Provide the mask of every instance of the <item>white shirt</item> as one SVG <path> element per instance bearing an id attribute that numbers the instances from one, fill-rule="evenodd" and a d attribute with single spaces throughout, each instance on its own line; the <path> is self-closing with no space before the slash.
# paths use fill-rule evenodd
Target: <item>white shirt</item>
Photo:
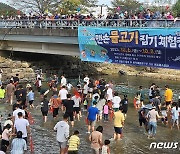
<path id="1" fill-rule="evenodd" d="M 113 92 L 111 88 L 108 88 L 107 93 L 107 100 L 112 100 L 113 98 Z"/>
<path id="2" fill-rule="evenodd" d="M 68 91 L 71 91 L 72 87 L 73 87 L 71 83 L 68 83 L 67 86 Z"/>
<path id="3" fill-rule="evenodd" d="M 55 125 L 54 130 L 58 132 L 57 133 L 56 138 L 58 142 L 64 142 L 68 140 L 69 134 L 69 127 L 68 123 L 64 121 L 61 121 L 59 122 Z"/>
<path id="4" fill-rule="evenodd" d="M 92 95 L 92 100 L 95 100 L 95 97 L 98 96 L 97 103 L 99 101 L 100 97 L 101 96 L 97 93 L 96 93 Z"/>
<path id="5" fill-rule="evenodd" d="M 63 88 L 63 90 L 62 88 L 59 92 L 59 95 L 61 100 L 66 100 L 67 98 L 68 91 L 67 90 Z"/>
<path id="6" fill-rule="evenodd" d="M 162 116 L 167 117 L 167 111 L 165 110 L 161 110 L 161 112 Z"/>
<path id="7" fill-rule="evenodd" d="M 171 111 L 172 115 L 172 119 L 175 120 L 177 120 L 179 116 L 179 111 L 175 109 L 177 108 L 175 107 L 173 107 Z"/>
<path id="8" fill-rule="evenodd" d="M 15 121 L 20 118 L 18 118 L 18 113 L 21 112 L 22 112 L 22 113 L 25 118 L 25 111 L 19 108 L 17 109 L 14 111 L 13 112 L 13 116 L 15 117 Z"/>
<path id="9" fill-rule="evenodd" d="M 74 106 L 72 107 L 79 107 L 79 106 L 81 99 L 80 97 L 73 96 L 72 99 L 74 102 Z"/>
<path id="10" fill-rule="evenodd" d="M 83 90 L 83 94 L 88 94 L 88 90 L 89 88 L 87 84 L 85 84 Z"/>
<path id="11" fill-rule="evenodd" d="M 19 118 L 21 119 L 17 119 L 14 124 L 15 129 L 16 127 L 17 132 L 20 131 L 22 131 L 23 135 L 22 134 L 23 139 L 25 137 L 27 137 L 27 126 L 29 126 L 29 124 L 28 120 L 27 120 L 23 118 Z"/>
<path id="12" fill-rule="evenodd" d="M 38 74 L 36 78 L 38 81 L 40 77 L 41 78 L 40 74 Z"/>
<path id="13" fill-rule="evenodd" d="M 112 101 L 113 105 L 113 108 L 119 108 L 121 100 L 122 99 L 118 96 L 114 96 Z"/>
<path id="14" fill-rule="evenodd" d="M 41 87 L 42 85 L 42 81 L 40 80 L 38 80 L 38 86 Z"/>
<path id="15" fill-rule="evenodd" d="M 67 82 L 65 77 L 62 77 L 61 82 L 61 86 L 66 86 Z"/>
<path id="16" fill-rule="evenodd" d="M 88 86 L 89 82 L 89 78 L 87 77 L 85 77 L 84 80 L 87 84 Z"/>
<path id="17" fill-rule="evenodd" d="M 12 126 L 13 126 L 13 122 L 9 119 L 10 120 L 6 120 L 3 126 L 7 126 L 5 125 L 9 124 Z"/>
<path id="18" fill-rule="evenodd" d="M 108 147 L 105 145 L 102 146 L 102 150 L 101 154 L 108 154 Z"/>

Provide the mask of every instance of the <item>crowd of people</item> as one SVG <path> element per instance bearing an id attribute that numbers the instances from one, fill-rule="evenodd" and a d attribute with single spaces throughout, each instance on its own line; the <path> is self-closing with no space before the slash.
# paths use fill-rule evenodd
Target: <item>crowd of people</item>
<path id="1" fill-rule="evenodd" d="M 103 79 L 92 80 L 86 75 L 81 83 L 80 81 L 75 85 L 69 83 L 63 74 L 59 80 L 57 75 L 53 75 L 48 82 L 48 88 L 44 88 L 42 82 L 43 78 L 41 73 L 39 73 L 36 78 L 35 87 L 30 84 L 27 84 L 25 88 L 19 82 L 19 74 L 11 78 L 5 89 L 1 77 L 0 95 L 1 103 L 5 98 L 5 102 L 13 106 L 12 117 L 10 113 L 7 120 L 4 124 L 1 130 L 2 137 L 1 146 L 1 153 L 10 150 L 12 154 L 20 154 L 27 150 L 27 145 L 31 142 L 27 139 L 32 135 L 31 132 L 30 125 L 33 121 L 32 117 L 27 109 L 27 108 L 35 110 L 40 107 L 44 123 L 48 122 L 48 113 L 51 112 L 54 120 L 58 120 L 61 114 L 64 120 L 57 122 L 53 129 L 57 132 L 56 138 L 59 145 L 61 154 L 69 153 L 70 154 L 77 154 L 79 149 L 80 141 L 79 135 L 80 131 L 75 129 L 76 127 L 75 123 L 84 120 L 82 115 L 86 116 L 85 121 L 87 125 L 87 134 L 91 143 L 92 152 L 96 154 L 110 154 L 110 142 L 118 140 L 122 140 L 123 129 L 127 118 L 128 106 L 129 103 L 127 94 L 122 99 L 120 95 L 116 90 L 112 81 L 107 82 Z M 149 104 L 146 104 L 145 93 L 141 85 L 134 99 L 134 106 L 137 111 L 138 109 L 139 121 L 140 126 L 144 125 L 148 134 L 148 138 L 154 138 L 156 134 L 157 122 L 157 118 L 162 118 L 162 123 L 170 125 L 171 129 L 176 125 L 179 130 L 179 124 L 180 102 L 173 102 L 173 93 L 167 84 L 164 96 L 165 103 L 158 86 L 153 83 L 149 89 Z M 114 133 L 112 138 L 103 140 L 103 125 L 96 126 L 100 120 L 104 123 L 113 122 L 113 127 Z M 38 101 L 38 96 L 41 103 L 34 105 L 34 101 Z M 72 136 L 70 135 L 70 131 L 73 127 L 74 132 Z M 35 88 L 36 88 L 39 93 L 34 92 Z M 11 137 L 15 138 L 10 142 Z M 10 144 L 12 148 L 8 148 Z M 3 72 L 2 70 L 0 78 Z"/>
<path id="2" fill-rule="evenodd" d="M 171 131 L 176 124 L 178 130 L 179 130 L 180 110 L 180 96 L 179 99 L 177 102 L 173 101 L 173 95 L 172 88 L 171 90 L 167 84 L 165 87 L 164 99 L 162 94 L 161 93 L 160 88 L 154 83 L 153 82 L 149 89 L 149 95 L 148 93 L 149 99 L 149 104 L 144 105 L 144 102 L 145 94 L 142 88 L 142 86 L 139 87 L 139 90 L 136 95 L 134 99 L 134 106 L 137 110 L 138 108 L 139 120 L 139 124 L 141 127 L 143 123 L 145 128 L 145 129 L 148 133 L 148 138 L 155 138 L 157 126 L 157 119 L 161 119 L 162 123 L 170 127 Z"/>
<path id="3" fill-rule="evenodd" d="M 27 150 L 27 144 L 29 144 L 28 138 L 31 134 L 30 125 L 32 119 L 29 119 L 29 114 L 27 108 L 32 109 L 38 109 L 38 106 L 40 106 L 44 123 L 46 123 L 48 119 L 47 118 L 48 113 L 51 112 L 54 119 L 59 118 L 59 111 L 63 116 L 63 120 L 57 123 L 54 128 L 57 132 L 57 140 L 59 144 L 61 150 L 60 151 L 61 154 L 66 153 L 68 143 L 68 153 L 78 153 L 78 147 L 80 143 L 79 135 L 79 131 L 75 130 L 73 135 L 70 137 L 69 131 L 70 127 L 68 123 L 69 119 L 73 128 L 74 126 L 74 121 L 75 117 L 78 121 L 82 120 L 82 112 L 87 112 L 87 118 L 85 119 L 87 123 L 87 134 L 89 134 L 89 139 L 91 143 L 92 150 L 96 153 L 100 153 L 101 148 L 103 154 L 110 153 L 110 147 L 109 149 L 110 140 L 106 139 L 103 144 L 102 136 L 103 128 L 102 126 L 98 126 L 95 130 L 96 125 L 96 121 L 104 120 L 102 121 L 106 122 L 114 118 L 114 130 L 115 128 L 114 139 L 120 140 L 122 136 L 121 136 L 125 118 L 124 116 L 127 112 L 128 107 L 128 100 L 126 94 L 122 100 L 117 92 L 113 96 L 113 86 L 112 82 L 106 83 L 105 80 L 97 80 L 94 82 L 87 76 L 84 78 L 83 83 L 79 83 L 75 86 L 68 82 L 64 75 L 61 76 L 60 84 L 57 75 L 54 75 L 49 81 L 49 88 L 45 89 L 42 86 L 42 78 L 41 74 L 38 74 L 34 85 L 39 93 L 39 95 L 41 102 L 35 107 L 34 102 L 36 98 L 35 93 L 32 86 L 28 83 L 25 88 L 19 82 L 19 74 L 14 75 L 16 76 L 10 78 L 9 84 L 7 84 L 5 89 L 1 77 L 1 86 L 0 90 L 1 102 L 8 103 L 6 104 L 12 105 L 12 117 L 10 113 L 7 120 L 3 125 L 3 129 L 1 129 L 2 139 L 1 146 L 1 150 L 5 152 L 10 149 L 12 153 L 20 154 L 25 150 Z M 11 148 L 9 148 L 10 142 L 10 138 L 17 136 L 11 143 Z M 48 100 L 50 93 L 53 95 Z M 59 89 L 59 84 L 61 88 Z M 83 105 L 83 109 L 81 108 Z"/>
<path id="4" fill-rule="evenodd" d="M 172 12 L 168 11 L 161 12 L 159 11 L 153 11 L 149 9 L 147 9 L 145 10 L 131 13 L 127 11 L 116 12 L 114 13 L 110 13 L 107 15 L 100 14 L 98 15 L 93 15 L 93 13 L 89 13 L 89 15 L 85 14 L 78 13 L 72 14 L 59 14 L 61 13 L 54 14 L 46 13 L 42 15 L 35 14 L 31 13 L 27 14 L 20 14 L 12 16 L 5 16 L 1 15 L 0 19 L 13 20 L 17 19 L 18 20 L 22 19 L 23 20 L 33 20 L 31 19 L 40 20 L 56 20 L 60 19 L 75 20 L 98 20 L 96 19 L 102 20 L 109 19 L 107 20 L 116 19 L 143 19 L 147 20 L 154 19 L 172 19 L 177 18 L 173 16 Z"/>

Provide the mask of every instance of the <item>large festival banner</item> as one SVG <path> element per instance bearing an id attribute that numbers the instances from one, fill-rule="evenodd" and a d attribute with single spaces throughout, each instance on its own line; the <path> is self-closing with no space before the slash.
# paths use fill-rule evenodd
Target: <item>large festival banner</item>
<path id="1" fill-rule="evenodd" d="M 180 69 L 180 28 L 120 28 L 105 28 L 83 27 L 78 27 L 78 37 L 80 52 L 80 57 L 82 61 L 102 62 L 115 63 L 134 65 L 154 67 L 169 68 Z"/>

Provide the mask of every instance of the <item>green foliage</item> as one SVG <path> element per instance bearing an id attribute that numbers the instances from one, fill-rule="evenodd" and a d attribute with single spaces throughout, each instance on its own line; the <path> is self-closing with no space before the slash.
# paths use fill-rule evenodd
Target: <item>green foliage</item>
<path id="1" fill-rule="evenodd" d="M 12 3 L 11 4 L 12 6 L 16 6 L 19 9 L 23 11 L 30 12 L 35 12 L 39 14 L 50 13 L 54 14 L 55 13 L 69 14 L 77 12 L 77 8 L 81 8 L 81 11 L 87 7 L 93 6 L 99 1 L 97 0 L 11 0 Z"/>
<path id="2" fill-rule="evenodd" d="M 11 0 L 10 3 L 11 1 L 11 6 L 14 6 L 23 12 L 34 12 L 38 14 L 42 14 L 50 12 L 55 10 L 57 5 L 58 4 L 59 4 L 61 0 Z"/>
<path id="3" fill-rule="evenodd" d="M 180 17 L 180 0 L 178 0 L 174 6 L 173 6 L 172 10 L 174 15 L 178 17 Z"/>
<path id="4" fill-rule="evenodd" d="M 96 5 L 98 1 L 99 0 L 80 0 L 81 4 L 84 6 L 88 7 L 92 7 Z"/>
<path id="5" fill-rule="evenodd" d="M 130 13 L 134 13 L 135 11 L 139 11 L 140 10 L 140 6 L 143 5 L 136 0 L 113 0 L 112 3 L 113 8 L 114 6 L 114 10 L 112 11 L 116 12 L 119 11 L 115 8 L 120 7 L 120 11 L 128 11 Z"/>
<path id="6" fill-rule="evenodd" d="M 9 6 L 9 5 L 2 3 L 0 3 L 0 15 L 8 16 L 6 15 L 11 16 L 12 16 L 16 14 L 17 14 L 17 10 L 14 8 Z"/>
<path id="7" fill-rule="evenodd" d="M 77 8 L 79 7 L 81 3 L 80 4 L 80 0 L 65 0 L 61 2 L 59 6 L 59 9 L 62 14 L 69 14 L 77 12 Z"/>
<path id="8" fill-rule="evenodd" d="M 80 11 L 83 12 L 85 11 L 87 7 L 92 7 L 96 5 L 98 1 L 96 0 L 62 0 L 59 6 L 59 9 L 62 14 L 67 14 L 76 13 L 78 12 L 77 9 L 80 8 Z"/>

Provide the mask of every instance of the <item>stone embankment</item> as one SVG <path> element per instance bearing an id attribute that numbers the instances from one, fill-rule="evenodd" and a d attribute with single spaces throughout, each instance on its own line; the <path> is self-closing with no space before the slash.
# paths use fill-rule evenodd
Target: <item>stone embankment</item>
<path id="1" fill-rule="evenodd" d="M 8 81 L 11 77 L 12 76 L 16 76 L 14 75 L 19 74 L 20 81 L 23 82 L 30 82 L 34 81 L 38 72 L 42 72 L 44 80 L 47 81 L 49 77 L 53 75 L 54 74 L 58 74 L 59 78 L 63 73 L 68 78 L 78 78 L 79 75 L 83 76 L 86 74 L 88 74 L 92 76 L 96 76 L 100 73 L 93 67 L 88 63 L 84 62 L 81 62 L 78 58 L 74 57 L 66 56 L 43 55 L 34 55 L 30 54 L 32 55 L 27 55 L 24 57 L 19 56 L 19 58 L 16 54 L 12 59 L 5 57 L 0 56 L 0 67 L 3 71 L 3 81 Z M 40 56 L 41 58 L 37 57 Z"/>
<path id="2" fill-rule="evenodd" d="M 29 63 L 21 61 L 16 60 L 12 60 L 8 58 L 0 57 L 0 67 L 3 71 L 3 81 L 7 81 L 6 80 L 11 78 L 11 76 L 16 76 L 14 75 L 19 74 L 20 79 L 23 79 L 24 82 L 28 81 L 35 78 L 35 71 L 31 68 Z"/>
<path id="3" fill-rule="evenodd" d="M 91 63 L 92 67 L 95 67 L 99 73 L 106 74 L 115 74 L 119 73 L 121 75 L 122 73 L 131 76 L 149 77 L 152 78 L 157 79 L 174 80 L 179 80 L 180 82 L 180 70 L 170 69 L 155 68 L 145 67 L 140 67 L 121 64 L 111 64 Z"/>
<path id="4" fill-rule="evenodd" d="M 11 76 L 15 76 L 16 73 L 18 73 L 21 80 L 21 81 L 26 82 L 30 82 L 35 80 L 36 74 L 39 70 L 42 70 L 44 79 L 47 80 L 50 75 L 54 74 L 58 74 L 59 76 L 63 74 L 64 74 L 69 78 L 77 78 L 80 74 L 82 77 L 86 74 L 89 74 L 91 76 L 103 75 L 122 74 L 128 75 L 148 77 L 158 79 L 180 80 L 180 70 L 166 69 L 153 68 L 145 67 L 138 67 L 126 65 L 101 63 L 96 63 L 82 62 L 76 57 L 66 56 L 44 55 L 26 54 L 25 56 L 19 55 L 14 55 L 14 57 L 10 59 L 11 58 L 0 57 L 0 67 L 3 71 L 3 80 L 5 81 L 11 77 Z"/>

